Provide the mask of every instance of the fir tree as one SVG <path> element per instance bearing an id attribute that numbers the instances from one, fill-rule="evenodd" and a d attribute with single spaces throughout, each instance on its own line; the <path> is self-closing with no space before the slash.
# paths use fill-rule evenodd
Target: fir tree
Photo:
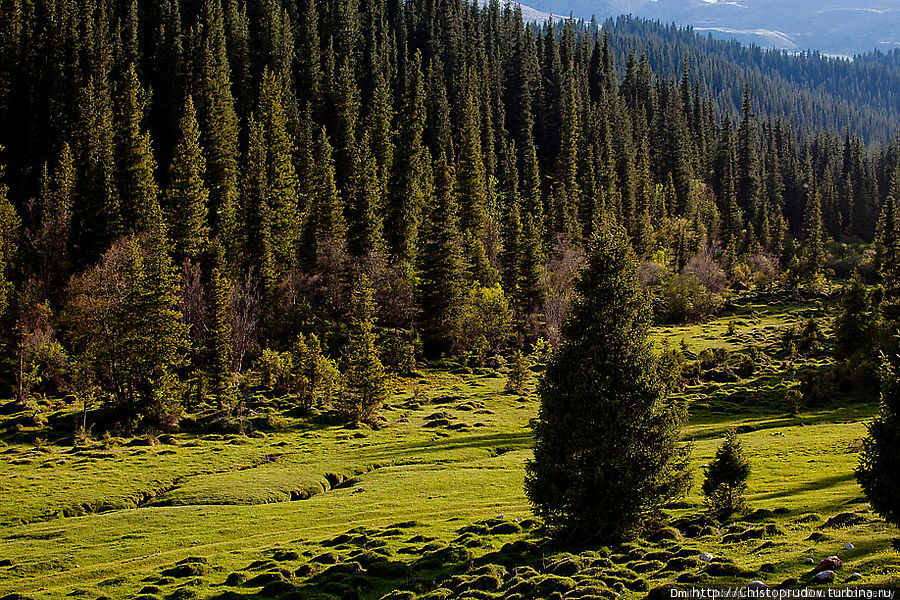
<path id="1" fill-rule="evenodd" d="M 238 226 L 236 221 L 239 187 L 239 128 L 234 98 L 232 94 L 230 72 L 220 10 L 213 9 L 207 17 L 208 37 L 203 41 L 201 71 L 199 81 L 199 100 L 197 104 L 202 135 L 202 142 L 207 161 L 205 177 L 209 193 L 209 217 L 211 234 L 219 238 L 225 249 L 227 259 L 233 269 L 238 259 Z"/>
<path id="2" fill-rule="evenodd" d="M 12 288 L 9 272 L 13 263 L 13 259 L 18 249 L 18 242 L 19 228 L 21 223 L 18 214 L 8 198 L 8 187 L 5 180 L 5 169 L 0 165 L 0 320 L 5 316 L 10 303 Z M 0 338 L 0 343 L 7 341 Z"/>
<path id="3" fill-rule="evenodd" d="M 702 491 L 710 507 L 719 519 L 726 519 L 744 508 L 746 503 L 743 495 L 747 487 L 747 480 L 750 474 L 750 463 L 746 457 L 741 443 L 735 431 L 730 430 L 722 444 L 717 450 L 715 457 L 705 470 L 705 477 L 702 487 Z"/>
<path id="4" fill-rule="evenodd" d="M 344 411 L 351 420 L 357 422 L 372 422 L 375 418 L 378 410 L 388 395 L 384 368 L 378 356 L 373 320 L 374 306 L 371 287 L 368 278 L 363 275 L 358 278 L 354 287 L 351 302 L 351 314 L 349 337 L 347 344 L 347 362 L 344 380 Z"/>
<path id="5" fill-rule="evenodd" d="M 152 150 L 149 132 L 144 130 L 142 124 L 144 113 L 143 105 L 144 101 L 142 89 L 136 73 L 135 67 L 132 63 L 127 70 L 118 112 L 118 122 L 116 142 L 117 176 L 117 189 L 120 195 L 123 221 L 132 232 L 140 233 L 148 230 L 152 225 L 159 207 L 159 190 L 155 179 L 156 163 Z"/>
<path id="6" fill-rule="evenodd" d="M 898 226 L 900 226 L 894 196 L 888 196 L 882 208 L 879 216 L 875 239 L 875 261 L 879 276 L 885 282 L 897 281 L 900 277 L 900 239 L 898 239 Z"/>
<path id="7" fill-rule="evenodd" d="M 579 120 L 579 106 L 572 64 L 567 69 L 562 98 L 562 124 L 560 148 L 556 166 L 556 179 L 553 191 L 555 201 L 554 216 L 554 228 L 557 233 L 563 234 L 569 239 L 576 242 L 582 237 L 577 217 L 579 205 L 582 198 L 578 180 L 578 151 L 581 132 Z"/>
<path id="8" fill-rule="evenodd" d="M 425 120 L 424 93 L 422 79 L 421 56 L 417 55 L 416 59 L 410 69 L 403 109 L 400 114 L 397 150 L 394 154 L 393 178 L 390 189 L 385 230 L 388 234 L 389 248 L 395 260 L 400 263 L 411 263 L 415 261 L 418 231 L 423 207 L 430 192 L 430 172 L 426 148 L 422 145 Z"/>
<path id="9" fill-rule="evenodd" d="M 169 184 L 164 197 L 164 208 L 170 228 L 170 236 L 174 246 L 175 255 L 180 258 L 190 258 L 196 260 L 205 248 L 209 238 L 209 227 L 207 222 L 209 193 L 203 179 L 206 168 L 206 162 L 200 146 L 200 133 L 192 100 L 189 96 L 185 102 L 180 129 L 180 135 L 169 171 Z"/>
<path id="10" fill-rule="evenodd" d="M 863 438 L 862 451 L 856 471 L 856 477 L 874 511 L 891 524 L 900 524 L 900 451 L 900 375 L 897 370 L 900 359 L 897 354 L 888 354 L 882 360 L 881 380 L 880 413 L 868 426 L 867 436 Z M 892 332 L 897 336 L 897 329 Z"/>
<path id="11" fill-rule="evenodd" d="M 353 169 L 352 203 L 348 208 L 348 247 L 351 253 L 358 256 L 374 253 L 380 254 L 384 250 L 382 212 L 385 193 L 385 181 L 379 172 L 377 157 L 371 150 L 370 133 L 367 128 L 360 141 L 360 151 L 358 155 L 358 165 Z"/>
<path id="12" fill-rule="evenodd" d="M 223 271 L 223 252 L 219 243 L 214 243 L 212 251 L 212 270 L 209 278 L 208 295 L 210 301 L 208 345 L 209 357 L 209 379 L 212 391 L 220 408 L 227 406 L 231 389 L 231 356 L 232 350 L 231 333 L 231 324 L 229 320 L 228 309 L 231 286 Z"/>
<path id="13" fill-rule="evenodd" d="M 299 213 L 300 208 L 298 195 L 299 183 L 293 163 L 294 148 L 292 139 L 287 127 L 287 117 L 283 100 L 283 84 L 272 71 L 265 70 L 259 96 L 259 120 L 262 127 L 266 152 L 266 176 L 267 186 L 265 215 L 266 219 L 265 229 L 270 241 L 268 250 L 271 254 L 272 264 L 282 271 L 286 270 L 296 263 L 298 240 L 302 225 Z"/>
<path id="14" fill-rule="evenodd" d="M 738 204 L 751 218 L 756 216 L 754 212 L 759 209 L 761 199 L 760 195 L 761 185 L 759 173 L 760 169 L 759 158 L 760 152 L 756 120 L 752 105 L 752 99 L 749 84 L 746 85 L 742 106 L 742 118 L 738 132 L 737 165 L 735 188 Z"/>
<path id="15" fill-rule="evenodd" d="M 878 329 L 878 313 L 873 310 L 871 294 L 862 281 L 861 277 L 857 271 L 853 276 L 849 284 L 845 287 L 841 301 L 840 312 L 836 318 L 833 326 L 836 355 L 840 358 L 847 359 L 855 357 L 862 358 L 873 358 L 878 345 L 872 344 L 872 339 L 877 339 Z"/>
<path id="16" fill-rule="evenodd" d="M 418 301 L 422 317 L 422 324 L 427 353 L 436 355 L 450 350 L 457 336 L 463 309 L 464 293 L 463 283 L 465 270 L 461 236 L 458 225 L 458 206 L 456 195 L 455 174 L 452 166 L 448 165 L 444 153 L 440 152 L 434 166 L 435 178 L 435 197 L 424 224 L 421 240 L 421 251 L 418 258 L 419 272 Z"/>
<path id="17" fill-rule="evenodd" d="M 821 198 L 811 174 L 808 181 L 807 198 L 804 212 L 803 235 L 803 252 L 804 272 L 810 280 L 820 277 L 825 265 L 824 228 L 823 224 Z"/>
<path id="18" fill-rule="evenodd" d="M 325 129 L 321 128 L 315 146 L 313 186 L 306 224 L 306 250 L 310 259 L 310 264 L 335 267 L 334 259 L 341 256 L 346 247 L 347 226 L 344 215 L 344 205 L 339 191 L 336 187 L 332 151 Z"/>
<path id="19" fill-rule="evenodd" d="M 564 342 L 551 359 L 540 387 L 541 407 L 535 429 L 536 444 L 533 458 L 526 467 L 526 494 L 538 513 L 550 526 L 580 538 L 595 538 L 606 543 L 627 536 L 663 503 L 684 493 L 687 488 L 686 451 L 679 445 L 680 427 L 685 418 L 685 407 L 667 397 L 668 386 L 653 353 L 648 336 L 649 310 L 637 280 L 635 259 L 622 230 L 605 219 L 594 239 L 588 262 L 577 284 L 578 296 L 563 331 Z"/>
<path id="20" fill-rule="evenodd" d="M 76 190 L 76 202 L 73 208 L 73 248 L 79 265 L 93 264 L 109 246 L 124 230 L 115 173 L 114 124 L 112 104 L 108 87 L 95 75 L 82 91 L 79 102 L 81 109 L 78 120 L 76 141 L 74 147 L 81 173 Z"/>
<path id="21" fill-rule="evenodd" d="M 51 179 L 44 185 L 39 199 L 40 205 L 40 229 L 34 241 L 40 263 L 40 276 L 48 292 L 55 292 L 60 290 L 71 273 L 70 248 L 72 211 L 74 200 L 76 180 L 74 158 L 69 145 L 64 144 Z"/>

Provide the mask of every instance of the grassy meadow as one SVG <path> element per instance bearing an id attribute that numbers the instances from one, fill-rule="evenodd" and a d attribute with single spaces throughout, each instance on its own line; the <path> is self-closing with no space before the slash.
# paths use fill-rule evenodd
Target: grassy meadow
<path id="1" fill-rule="evenodd" d="M 871 390 L 815 387 L 815 375 L 829 365 L 828 334 L 833 299 L 803 302 L 790 297 L 747 297 L 736 299 L 717 320 L 700 325 L 655 328 L 653 334 L 660 351 L 678 347 L 686 354 L 684 395 L 691 409 L 685 439 L 693 445 L 694 489 L 684 501 L 667 508 L 666 518 L 636 539 L 617 547 L 570 548 L 550 541 L 523 495 L 524 466 L 532 451 L 529 421 L 537 415 L 536 376 L 522 395 L 506 392 L 506 369 L 424 368 L 414 377 L 393 380 L 395 390 L 377 430 L 344 428 L 326 414 L 298 414 L 290 398 L 259 398 L 243 435 L 220 435 L 209 409 L 191 415 L 184 432 L 134 438 L 104 437 L 72 442 L 80 408 L 46 401 L 38 418 L 9 404 L 0 406 L 0 598 L 150 600 L 293 598 L 350 599 L 488 599 L 641 597 L 663 584 L 742 585 L 757 579 L 774 586 L 810 583 L 810 559 L 838 555 L 845 562 L 832 585 L 842 585 L 858 573 L 854 585 L 889 585 L 900 569 L 900 557 L 892 544 L 897 532 L 870 512 L 853 475 L 860 439 L 878 406 Z M 702 470 L 729 428 L 736 428 L 752 462 L 747 514 L 718 525 L 708 518 L 700 494 Z M 821 325 L 818 341 L 806 349 L 786 340 L 812 316 Z M 803 398 L 796 415 L 788 403 L 791 389 Z M 698 559 L 704 551 L 716 556 L 711 563 Z"/>

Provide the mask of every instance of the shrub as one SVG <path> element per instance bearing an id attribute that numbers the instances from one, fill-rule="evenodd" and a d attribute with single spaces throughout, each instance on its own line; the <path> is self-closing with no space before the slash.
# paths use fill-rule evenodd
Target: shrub
<path id="1" fill-rule="evenodd" d="M 464 354 L 476 346 L 480 346 L 479 350 L 485 354 L 496 352 L 506 345 L 510 335 L 513 315 L 507 298 L 503 290 L 498 284 L 492 287 L 477 287 L 472 290 L 467 300 L 461 322 L 460 332 L 456 344 L 456 349 L 460 354 Z"/>
<path id="2" fill-rule="evenodd" d="M 316 403 L 327 404 L 331 402 L 340 376 L 338 368 L 334 361 L 325 355 L 318 337 L 314 333 L 307 336 L 300 334 L 296 340 L 291 350 L 293 370 L 290 379 L 288 390 L 297 394 L 302 407 L 309 409 Z"/>
<path id="3" fill-rule="evenodd" d="M 386 367 L 399 374 L 406 375 L 414 372 L 416 367 L 417 345 L 417 339 L 411 339 L 409 332 L 401 330 L 391 330 L 384 334 L 381 343 L 381 360 Z"/>
<path id="4" fill-rule="evenodd" d="M 669 279 L 664 288 L 662 300 L 665 317 L 668 321 L 680 323 L 702 321 L 716 314 L 722 303 L 721 297 L 705 288 L 695 273 L 675 275 Z"/>
<path id="5" fill-rule="evenodd" d="M 727 286 L 726 276 L 724 271 L 715 259 L 711 248 L 707 248 L 702 251 L 691 258 L 683 269 L 682 273 L 689 276 L 691 275 L 695 276 L 702 286 L 711 293 L 716 294 L 723 292 Z"/>
<path id="6" fill-rule="evenodd" d="M 286 391 L 285 387 L 293 369 L 293 362 L 290 354 L 273 350 L 266 348 L 262 353 L 257 361 L 257 366 L 260 373 L 262 386 L 272 391 Z"/>
<path id="7" fill-rule="evenodd" d="M 760 290 L 768 291 L 772 289 L 778 280 L 779 270 L 779 266 L 777 258 L 767 253 L 759 253 L 750 258 L 749 263 L 753 285 Z"/>
<path id="8" fill-rule="evenodd" d="M 803 395 L 801 391 L 797 389 L 789 389 L 785 394 L 785 402 L 787 409 L 791 415 L 795 416 L 799 414 L 802 405 Z"/>
<path id="9" fill-rule="evenodd" d="M 507 382 L 506 386 L 506 390 L 510 392 L 522 393 L 529 378 L 530 372 L 529 368 L 530 362 L 524 353 L 518 348 L 513 355 Z"/>

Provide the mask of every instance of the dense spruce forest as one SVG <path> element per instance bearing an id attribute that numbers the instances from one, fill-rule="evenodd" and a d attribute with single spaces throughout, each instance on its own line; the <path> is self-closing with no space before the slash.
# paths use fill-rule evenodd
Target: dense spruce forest
<path id="1" fill-rule="evenodd" d="M 0 298 L 4 387 L 26 405 L 35 398 L 72 396 L 104 426 L 132 429 L 173 426 L 187 409 L 206 403 L 234 417 L 256 383 L 296 395 L 302 405 L 331 404 L 353 421 L 373 421 L 385 394 L 384 372 L 412 372 L 417 361 L 449 357 L 481 365 L 502 354 L 558 343 L 588 242 L 605 218 L 621 224 L 640 263 L 639 278 L 652 295 L 657 320 L 698 321 L 714 313 L 724 286 L 785 286 L 815 295 L 827 286 L 826 271 L 875 277 L 873 264 L 850 246 L 874 238 L 881 205 L 889 195 L 900 198 L 900 151 L 886 142 L 896 131 L 896 65 L 873 58 L 852 63 L 813 56 L 793 57 L 702 40 L 687 32 L 626 19 L 601 28 L 582 22 L 524 23 L 519 9 L 449 0 L 206 1 L 2 0 L 0 9 L 0 131 L 4 184 L 0 194 Z M 854 89 L 834 74 L 865 78 Z"/>
<path id="2" fill-rule="evenodd" d="M 900 101 L 895 91 L 900 83 L 897 50 L 886 53 L 875 51 L 857 56 L 852 60 L 825 56 L 817 52 L 794 53 L 768 50 L 731 41 L 723 41 L 695 34 L 693 30 L 627 17 L 603 22 L 602 31 L 609 34 L 621 75 L 627 67 L 629 56 L 645 54 L 653 71 L 679 78 L 686 70 L 699 85 L 701 92 L 714 100 L 717 109 L 735 114 L 740 110 L 745 83 L 749 82 L 753 90 L 754 104 L 761 115 L 787 120 L 805 135 L 817 131 L 850 131 L 870 143 L 887 144 L 893 142 L 899 126 Z"/>

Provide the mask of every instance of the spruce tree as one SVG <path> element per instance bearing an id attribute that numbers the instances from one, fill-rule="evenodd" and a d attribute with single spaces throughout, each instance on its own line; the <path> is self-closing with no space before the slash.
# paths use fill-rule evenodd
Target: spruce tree
<path id="1" fill-rule="evenodd" d="M 900 524 L 900 374 L 898 368 L 900 357 L 895 352 L 884 356 L 882 361 L 881 380 L 880 411 L 878 415 L 868 426 L 867 436 L 863 439 L 862 450 L 856 472 L 856 477 L 874 511 L 891 524 Z M 893 334 L 897 336 L 897 329 L 893 329 Z M 892 347 L 898 347 L 896 341 Z"/>
<path id="2" fill-rule="evenodd" d="M 11 297 L 12 285 L 9 272 L 12 266 L 14 256 L 18 249 L 18 242 L 19 228 L 21 223 L 18 215 L 8 197 L 8 187 L 5 180 L 5 169 L 0 165 L 0 320 L 4 317 L 9 306 Z M 0 338 L 0 344 L 6 341 Z"/>
<path id="3" fill-rule="evenodd" d="M 384 368 L 378 356 L 374 326 L 374 303 L 372 297 L 373 291 L 366 275 L 361 275 L 356 281 L 351 299 L 349 333 L 347 345 L 347 358 L 344 382 L 344 412 L 354 422 L 373 422 L 380 407 L 388 396 L 386 377 Z"/>
<path id="4" fill-rule="evenodd" d="M 841 301 L 840 312 L 834 322 L 833 327 L 836 356 L 843 359 L 856 358 L 873 358 L 877 349 L 877 345 L 872 343 L 872 339 L 877 339 L 878 331 L 878 316 L 877 311 L 873 310 L 871 294 L 863 282 L 860 275 L 856 272 L 844 290 Z"/>
<path id="5" fill-rule="evenodd" d="M 302 224 L 298 194 L 300 186 L 293 162 L 294 144 L 287 127 L 287 116 L 283 100 L 283 85 L 274 72 L 265 69 L 259 94 L 258 118 L 262 126 L 266 151 L 266 173 L 267 187 L 265 216 L 267 233 L 271 242 L 269 248 L 273 263 L 281 273 L 297 263 L 297 246 Z"/>
<path id="6" fill-rule="evenodd" d="M 335 179 L 335 169 L 331 148 L 326 131 L 322 127 L 316 140 L 315 149 L 312 191 L 306 223 L 305 248 L 311 265 L 327 266 L 332 267 L 336 266 L 333 261 L 341 256 L 346 248 L 347 226 L 344 215 L 344 206 Z"/>
<path id="7" fill-rule="evenodd" d="M 722 444 L 718 449 L 714 458 L 705 469 L 705 477 L 702 487 L 702 491 L 710 507 L 719 519 L 726 519 L 744 508 L 746 503 L 743 495 L 747 487 L 747 480 L 750 474 L 750 465 L 737 434 L 734 430 L 730 430 Z"/>
<path id="8" fill-rule="evenodd" d="M 579 118 L 579 104 L 572 64 L 567 67 L 561 102 L 561 116 L 562 128 L 560 134 L 560 148 L 556 163 L 556 179 L 553 193 L 555 201 L 553 218 L 555 232 L 563 234 L 570 240 L 576 242 L 580 241 L 582 232 L 577 217 L 582 195 L 578 182 L 578 167 L 579 159 L 578 152 L 581 136 L 581 128 Z"/>
<path id="9" fill-rule="evenodd" d="M 70 250 L 70 241 L 72 237 L 72 212 L 76 181 L 74 158 L 69 145 L 64 144 L 52 177 L 43 187 L 39 198 L 40 220 L 40 228 L 34 243 L 38 254 L 40 277 L 47 291 L 51 293 L 59 290 L 64 284 L 71 273 Z"/>
<path id="10" fill-rule="evenodd" d="M 662 372 L 649 339 L 649 307 L 637 281 L 636 260 L 621 228 L 604 218 L 593 240 L 586 266 L 577 283 L 577 296 L 570 316 L 563 329 L 564 341 L 551 359 L 539 389 L 541 405 L 535 429 L 534 459 L 527 464 L 525 491 L 535 510 L 551 527 L 571 536 L 609 542 L 628 536 L 662 504 L 683 494 L 687 490 L 686 451 L 680 444 L 680 428 L 686 417 L 684 405 L 668 397 L 667 373 Z"/>
<path id="11" fill-rule="evenodd" d="M 150 133 L 142 127 L 144 115 L 144 94 L 137 75 L 134 64 L 130 64 L 126 73 L 117 118 L 118 123 L 116 142 L 117 176 L 117 188 L 121 199 L 122 217 L 126 229 L 134 233 L 146 232 L 152 225 L 159 207 L 159 190 L 155 179 L 156 171 L 156 164 L 151 145 Z"/>
<path id="12" fill-rule="evenodd" d="M 206 163 L 200 144 L 200 132 L 193 103 L 189 96 L 185 102 L 180 125 L 180 135 L 169 171 L 169 184 L 164 197 L 164 206 L 176 257 L 197 260 L 209 241 L 209 228 L 207 219 L 209 194 L 203 179 L 206 168 Z"/>
<path id="13" fill-rule="evenodd" d="M 821 276 L 824 269 L 826 259 L 824 241 L 824 230 L 822 212 L 821 197 L 812 178 L 810 169 L 810 176 L 808 181 L 807 198 L 804 212 L 803 235 L 803 260 L 804 272 L 807 278 L 812 281 Z"/>
<path id="14" fill-rule="evenodd" d="M 402 110 L 399 117 L 397 149 L 395 153 L 385 226 L 390 250 L 397 263 L 412 263 L 415 259 L 418 233 L 423 207 L 430 192 L 430 171 L 426 149 L 423 143 L 423 133 L 425 121 L 424 92 L 422 78 L 421 55 L 417 54 L 415 62 L 411 66 Z"/>
<path id="15" fill-rule="evenodd" d="M 115 131 L 112 103 L 108 86 L 95 75 L 83 89 L 79 101 L 80 109 L 74 148 L 80 172 L 80 176 L 76 190 L 76 202 L 73 208 L 73 237 L 72 244 L 77 264 L 81 266 L 93 263 L 124 230 L 119 196 L 116 188 L 114 139 Z"/>
<path id="16" fill-rule="evenodd" d="M 238 229 L 237 218 L 239 187 L 239 127 L 234 98 L 231 89 L 231 79 L 222 20 L 221 9 L 214 3 L 207 11 L 207 36 L 203 41 L 199 79 L 197 105 L 202 135 L 202 142 L 207 161 L 205 177 L 209 195 L 209 217 L 211 234 L 217 237 L 224 247 L 231 268 L 235 268 L 238 258 Z"/>
<path id="17" fill-rule="evenodd" d="M 883 282 L 900 280 L 900 239 L 898 239 L 898 227 L 900 227 L 894 196 L 888 196 L 881 210 L 878 221 L 874 243 L 876 268 Z"/>
<path id="18" fill-rule="evenodd" d="M 742 119 L 738 130 L 737 159 L 737 169 L 735 187 L 738 204 L 751 218 L 755 217 L 754 210 L 759 206 L 761 185 L 760 176 L 760 164 L 759 160 L 760 152 L 755 112 L 754 114 L 750 87 L 748 83 L 745 89 L 742 107 Z"/>
<path id="19" fill-rule="evenodd" d="M 231 286 L 223 271 L 223 252 L 220 245 L 215 241 L 212 251 L 212 270 L 209 278 L 208 295 L 210 303 L 208 344 L 209 358 L 209 379 L 212 391 L 220 408 L 227 406 L 231 389 L 231 355 L 232 351 L 231 330 L 228 309 Z"/>
<path id="20" fill-rule="evenodd" d="M 421 249 L 419 255 L 418 302 L 422 317 L 421 321 L 427 352 L 432 355 L 438 355 L 451 349 L 458 333 L 464 300 L 464 278 L 465 268 L 462 241 L 458 225 L 458 209 L 454 170 L 447 162 L 445 154 L 441 151 L 434 163 L 435 181 L 435 197 L 425 220 L 421 237 Z"/>
<path id="21" fill-rule="evenodd" d="M 361 137 L 357 164 L 353 171 L 352 202 L 347 210 L 348 220 L 348 248 L 353 255 L 362 256 L 371 253 L 381 254 L 384 249 L 382 212 L 385 194 L 385 180 L 379 172 L 377 157 L 371 149 L 371 135 L 367 128 Z"/>

